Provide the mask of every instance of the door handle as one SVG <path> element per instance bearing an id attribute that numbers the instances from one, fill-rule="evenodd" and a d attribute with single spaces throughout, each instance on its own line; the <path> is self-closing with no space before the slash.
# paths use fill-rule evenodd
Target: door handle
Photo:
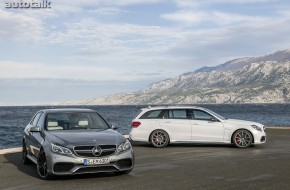
<path id="1" fill-rule="evenodd" d="M 192 125 L 198 125 L 200 124 L 192 123 Z"/>
<path id="2" fill-rule="evenodd" d="M 165 121 L 167 122 L 163 122 L 166 123 L 172 123 L 169 121 Z"/>

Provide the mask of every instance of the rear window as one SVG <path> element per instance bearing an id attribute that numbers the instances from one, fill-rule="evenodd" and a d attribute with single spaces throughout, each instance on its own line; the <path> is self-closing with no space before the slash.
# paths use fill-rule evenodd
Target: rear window
<path id="1" fill-rule="evenodd" d="M 152 110 L 154 111 L 149 111 L 144 114 L 139 118 L 141 119 L 149 119 L 160 118 L 161 116 L 161 114 L 162 110 Z"/>
<path id="2" fill-rule="evenodd" d="M 140 115 L 143 110 L 140 110 L 135 116 L 134 118 L 137 118 L 139 115 L 139 113 Z"/>

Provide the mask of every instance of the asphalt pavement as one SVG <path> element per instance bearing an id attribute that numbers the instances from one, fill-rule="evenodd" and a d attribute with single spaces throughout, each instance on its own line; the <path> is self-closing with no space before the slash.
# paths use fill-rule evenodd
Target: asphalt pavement
<path id="1" fill-rule="evenodd" d="M 129 190 L 148 189 L 152 190 L 159 189 L 175 189 L 179 190 L 186 189 L 272 189 L 290 189 L 290 130 L 280 129 L 267 129 L 267 143 L 246 149 L 237 149 L 230 145 L 209 145 L 189 144 L 169 145 L 168 147 L 160 149 L 154 148 L 148 144 L 144 143 L 133 143 L 136 159 L 135 167 L 131 174 L 116 176 L 112 174 L 94 174 L 59 177 L 52 180 L 42 180 L 38 178 L 35 165 L 23 165 L 21 162 L 21 153 L 15 153 L 0 155 L 0 189 L 13 190 L 19 189 L 24 190 L 73 190 L 78 189 L 87 190 L 112 189 L 117 190 L 124 189 Z"/>

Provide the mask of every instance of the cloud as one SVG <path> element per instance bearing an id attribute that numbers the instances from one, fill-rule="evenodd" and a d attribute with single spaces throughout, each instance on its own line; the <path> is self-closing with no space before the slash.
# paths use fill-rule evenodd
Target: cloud
<path id="1" fill-rule="evenodd" d="M 119 1 L 113 0 L 75 0 L 71 2 L 69 2 L 75 5 L 83 5 L 88 6 L 92 5 L 105 6 L 125 6 L 129 5 L 144 4 L 153 4 L 158 3 L 163 1 L 165 0 L 117 0 Z M 65 0 L 56 0 L 55 3 L 60 3 L 67 4 L 67 1 Z"/>
<path id="2" fill-rule="evenodd" d="M 279 0 L 204 0 L 200 1 L 186 0 L 173 0 L 173 1 L 178 7 L 183 8 L 194 8 L 207 7 L 220 4 L 227 4 L 225 5 L 234 4 L 241 4 L 239 5 L 246 4 L 261 4 L 275 2 Z"/>
<path id="3" fill-rule="evenodd" d="M 177 22 L 181 22 L 187 25 L 192 25 L 199 24 L 203 22 L 209 22 L 220 25 L 225 25 L 245 23 L 251 22 L 252 23 L 262 22 L 267 21 L 267 18 L 255 16 L 251 16 L 239 14 L 235 14 L 218 11 L 210 11 L 206 12 L 206 11 L 185 10 L 181 10 L 173 13 L 161 14 L 161 18 Z"/>
<path id="4" fill-rule="evenodd" d="M 95 13 L 103 15 L 114 15 L 128 12 L 128 11 L 120 9 L 121 8 L 115 7 L 100 7 L 102 8 L 97 8 L 89 11 L 92 13 Z"/>
<path id="5" fill-rule="evenodd" d="M 62 31 L 51 32 L 47 37 L 47 43 L 63 43 L 86 44 L 91 44 L 110 45 L 115 47 L 121 44 L 127 43 L 128 45 L 136 40 L 142 40 L 152 38 L 151 41 L 155 41 L 157 43 L 158 38 L 165 38 L 170 35 L 172 38 L 172 31 L 175 32 L 175 29 L 170 28 L 151 25 L 144 25 L 121 23 L 122 24 L 108 23 L 103 23 L 97 20 L 90 18 L 86 18 L 84 19 L 80 19 L 79 21 L 66 24 L 66 28 Z M 177 33 L 175 36 L 178 37 Z"/>
<path id="6" fill-rule="evenodd" d="M 40 63 L 29 63 L 10 61 L 0 61 L 0 79 L 20 79 L 43 78 L 70 80 L 97 81 L 101 82 L 116 81 L 116 79 L 121 82 L 144 81 L 144 82 L 160 80 L 169 73 L 163 72 L 159 72 L 158 76 L 155 71 L 147 72 L 145 73 L 141 71 L 149 69 L 146 67 L 151 67 L 155 64 L 144 66 L 145 65 L 132 64 L 131 68 L 135 68 L 138 70 L 134 71 L 128 70 L 129 65 L 119 64 L 119 65 L 114 62 L 113 65 L 111 64 L 71 64 L 52 65 Z M 148 80 L 148 75 L 150 77 Z"/>
<path id="7" fill-rule="evenodd" d="M 175 27 L 179 27 L 183 33 L 182 38 L 176 40 L 174 45 L 168 48 L 168 54 L 183 57 L 191 57 L 192 63 L 194 65 L 204 66 L 221 64 L 231 59 L 244 56 L 255 56 L 273 52 L 279 49 L 289 48 L 290 39 L 287 38 L 287 32 L 290 32 L 290 28 L 285 26 L 290 22 L 286 4 L 282 6 L 274 0 L 270 0 L 244 1 L 240 0 L 236 1 L 221 0 L 215 1 L 208 0 L 202 1 L 178 0 L 174 1 L 179 9 L 174 12 L 161 14 L 161 18 L 166 20 L 173 21 Z M 253 5 L 259 11 L 249 12 L 243 10 L 253 10 Z M 219 8 L 222 4 L 224 4 L 223 8 Z M 273 7 L 271 10 L 269 6 Z"/>
<path id="8" fill-rule="evenodd" d="M 95 79 L 97 75 L 99 80 L 108 80 L 112 79 L 107 75 L 115 73 L 109 68 L 94 66 L 85 66 L 81 64 L 77 65 L 64 65 L 66 64 L 56 66 L 47 64 L 37 63 L 29 63 L 9 61 L 0 61 L 0 78 L 57 78 L 68 79 L 66 78 L 75 79 L 80 79 L 86 76 L 86 79 Z"/>
<path id="9" fill-rule="evenodd" d="M 68 2 L 67 0 L 52 0 L 52 10 L 10 10 L 4 9 L 0 11 L 0 36 L 2 51 L 0 51 L 0 85 L 7 92 L 5 97 L 9 97 L 9 85 L 14 89 L 14 93 L 26 90 L 21 85 L 26 87 L 33 91 L 41 91 L 46 88 L 52 88 L 51 91 L 63 94 L 67 91 L 74 95 L 73 90 L 69 90 L 74 84 L 82 92 L 92 92 L 92 97 L 97 96 L 104 91 L 114 93 L 111 89 L 126 90 L 140 89 L 150 82 L 157 81 L 197 69 L 203 66 L 210 66 L 220 64 L 231 59 L 243 56 L 252 56 L 274 52 L 278 49 L 284 49 L 289 48 L 290 40 L 289 16 L 287 4 L 281 1 L 263 0 L 205 0 L 201 1 L 183 0 L 76 0 Z M 8 78 L 16 79 L 6 83 L 2 82 Z M 32 95 L 27 92 L 26 98 Z M 62 84 L 64 85 L 66 90 L 62 90 Z"/>
<path id="10" fill-rule="evenodd" d="M 0 38 L 3 40 L 7 40 L 7 39 L 15 41 L 39 41 L 41 38 L 43 31 L 45 30 L 42 21 L 33 17 L 27 16 L 23 14 L 5 11 L 4 11 L 0 9 L 0 24 L 1 28 L 0 33 Z"/>
<path id="11" fill-rule="evenodd" d="M 177 22 L 182 22 L 186 24 L 196 24 L 200 23 L 205 20 L 207 20 L 207 14 L 204 12 L 192 12 L 181 10 L 173 13 L 162 14 L 161 17 L 161 18 Z"/>
<path id="12" fill-rule="evenodd" d="M 281 18 L 277 20 L 270 18 L 267 22 L 255 23 L 245 23 L 240 25 L 223 27 L 223 28 L 192 30 L 192 33 L 186 36 L 182 39 L 178 41 L 169 49 L 168 54 L 179 56 L 191 56 L 194 61 L 192 62 L 201 66 L 205 66 L 221 64 L 231 59 L 246 56 L 256 56 L 274 52 L 278 50 L 289 48 L 290 38 L 285 37 L 290 33 L 290 27 L 285 27 L 290 20 L 286 18 Z"/>
<path id="13" fill-rule="evenodd" d="M 48 12 L 58 15 L 63 15 L 67 14 L 76 13 L 83 14 L 83 12 L 87 12 L 89 9 L 89 12 L 93 10 L 100 14 L 111 14 L 122 13 L 127 12 L 121 9 L 121 7 L 129 6 L 133 5 L 150 4 L 156 4 L 164 1 L 166 0 L 76 0 L 68 2 L 67 0 L 51 0 L 52 4 L 52 9 Z"/>
<path id="14" fill-rule="evenodd" d="M 0 22 L 1 28 L 0 35 L 0 39 L 4 39 L 9 41 L 34 42 L 38 42 L 42 43 L 47 40 L 46 37 L 51 32 L 45 24 L 50 24 L 51 19 L 65 19 L 61 17 L 69 16 L 71 14 L 78 14 L 78 17 L 86 17 L 87 13 L 91 13 L 102 15 L 114 15 L 123 14 L 129 11 L 119 8 L 130 5 L 151 4 L 155 4 L 160 2 L 164 0 L 122 0 L 118 1 L 110 0 L 78 0 L 72 1 L 68 3 L 67 0 L 51 0 L 52 4 L 52 8 L 43 10 L 38 9 L 28 10 L 23 10 L 9 9 L 5 10 L 0 9 Z M 59 39 L 59 38 L 54 40 L 56 43 Z M 64 22 L 65 25 L 70 23 Z M 61 33 L 57 36 L 60 37 Z"/>

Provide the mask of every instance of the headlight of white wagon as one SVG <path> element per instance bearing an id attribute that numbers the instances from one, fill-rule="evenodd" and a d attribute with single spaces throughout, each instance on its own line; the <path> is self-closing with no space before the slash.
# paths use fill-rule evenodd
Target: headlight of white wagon
<path id="1" fill-rule="evenodd" d="M 51 142 L 50 147 L 50 148 L 52 152 L 57 154 L 71 156 L 72 154 L 72 152 L 67 148 L 53 144 Z"/>
<path id="2" fill-rule="evenodd" d="M 251 127 L 261 132 L 262 132 L 262 130 L 259 126 L 255 125 L 251 125 Z"/>
<path id="3" fill-rule="evenodd" d="M 127 138 L 126 141 L 118 146 L 117 150 L 119 151 L 117 152 L 121 152 L 129 149 L 131 148 L 131 146 L 130 142 Z"/>

